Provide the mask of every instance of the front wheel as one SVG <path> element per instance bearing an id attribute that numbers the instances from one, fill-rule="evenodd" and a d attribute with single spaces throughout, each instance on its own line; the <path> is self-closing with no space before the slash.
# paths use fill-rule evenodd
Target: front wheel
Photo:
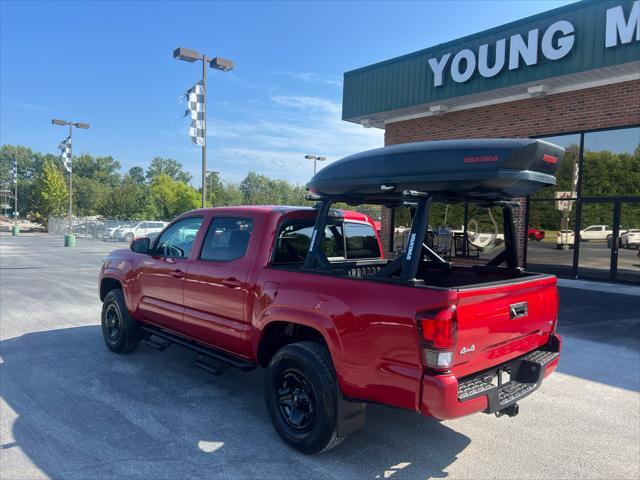
<path id="1" fill-rule="evenodd" d="M 338 388 L 330 355 L 326 347 L 318 343 L 305 341 L 287 345 L 278 351 L 271 360 L 265 378 L 265 401 L 275 430 L 288 445 L 305 454 L 312 454 L 325 451 L 339 444 L 343 438 L 337 436 L 338 414 L 338 405 L 337 400 Z"/>
<path id="2" fill-rule="evenodd" d="M 125 233 L 124 239 L 126 242 L 130 242 L 132 241 L 134 237 L 133 233 L 127 233 L 126 235 Z"/>
<path id="3" fill-rule="evenodd" d="M 137 348 L 142 338 L 141 330 L 137 322 L 130 316 L 125 302 L 123 293 L 121 289 L 114 289 L 107 294 L 103 302 L 101 319 L 103 338 L 108 348 L 115 353 L 129 353 Z"/>

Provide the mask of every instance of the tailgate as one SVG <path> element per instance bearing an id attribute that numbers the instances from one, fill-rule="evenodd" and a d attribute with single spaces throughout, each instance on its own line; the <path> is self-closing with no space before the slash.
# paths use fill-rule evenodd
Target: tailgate
<path id="1" fill-rule="evenodd" d="M 483 370 L 515 358 L 539 347 L 547 341 L 549 333 L 553 330 L 557 315 L 558 301 L 555 277 L 544 275 L 501 285 L 471 287 L 467 289 L 460 289 L 458 293 L 457 314 L 458 337 L 452 373 L 459 377 Z"/>

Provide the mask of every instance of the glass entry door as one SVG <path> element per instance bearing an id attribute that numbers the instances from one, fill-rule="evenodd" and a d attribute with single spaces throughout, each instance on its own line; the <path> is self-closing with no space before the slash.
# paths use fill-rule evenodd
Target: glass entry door
<path id="1" fill-rule="evenodd" d="M 607 281 L 611 280 L 611 264 L 613 247 L 612 243 L 614 219 L 614 202 L 603 202 L 598 199 L 597 203 L 583 200 L 581 214 L 580 230 L 576 236 L 578 255 L 578 277 Z"/>
<path id="2" fill-rule="evenodd" d="M 583 198 L 580 216 L 580 228 L 577 237 L 576 247 L 578 260 L 577 276 L 581 278 L 610 281 L 636 282 L 640 284 L 640 258 L 638 254 L 640 247 L 640 199 L 636 197 L 626 197 L 610 199 L 594 198 Z"/>

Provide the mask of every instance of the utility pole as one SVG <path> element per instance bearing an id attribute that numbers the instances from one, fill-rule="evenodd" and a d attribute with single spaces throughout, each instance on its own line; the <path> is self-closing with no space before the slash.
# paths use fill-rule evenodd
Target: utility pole
<path id="1" fill-rule="evenodd" d="M 204 132 L 202 147 L 202 164 L 201 168 L 202 188 L 201 207 L 205 209 L 206 203 L 206 171 L 206 93 L 207 71 L 207 63 L 212 68 L 226 72 L 231 71 L 234 67 L 234 62 L 220 57 L 209 58 L 205 54 L 201 54 L 193 50 L 182 48 L 176 48 L 173 53 L 174 58 L 192 63 L 199 60 L 202 61 L 202 79 L 204 112 L 202 120 L 202 124 Z"/>
<path id="2" fill-rule="evenodd" d="M 72 230 L 72 204 L 73 184 L 72 180 L 73 174 L 73 167 L 71 162 L 68 168 L 69 174 L 69 200 L 68 213 L 69 231 L 67 235 L 65 235 L 65 246 L 71 247 L 75 245 L 75 237 Z M 51 124 L 63 126 L 69 126 L 69 150 L 70 160 L 72 157 L 72 150 L 73 146 L 72 141 L 72 128 L 74 127 L 84 129 L 89 129 L 89 124 L 85 123 L 66 121 L 57 119 L 53 119 Z"/>

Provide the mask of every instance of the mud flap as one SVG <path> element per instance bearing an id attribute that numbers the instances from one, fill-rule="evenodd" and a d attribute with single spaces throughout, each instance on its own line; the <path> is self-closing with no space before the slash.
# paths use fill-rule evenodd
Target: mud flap
<path id="1" fill-rule="evenodd" d="M 338 391 L 337 397 L 338 399 L 338 417 L 337 434 L 339 438 L 355 432 L 363 428 L 365 424 L 366 403 L 347 400 L 343 398 L 342 394 Z"/>

